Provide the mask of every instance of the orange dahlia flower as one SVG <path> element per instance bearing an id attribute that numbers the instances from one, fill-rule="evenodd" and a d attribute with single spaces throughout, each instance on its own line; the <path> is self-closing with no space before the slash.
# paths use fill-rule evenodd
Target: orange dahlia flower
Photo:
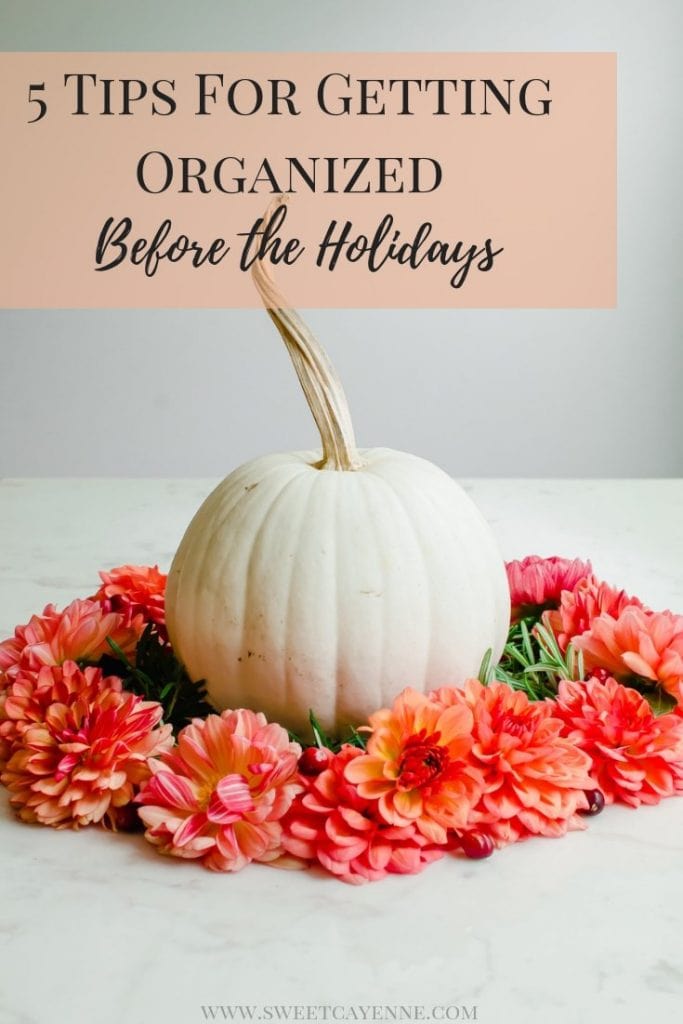
<path id="1" fill-rule="evenodd" d="M 172 745 L 171 726 L 160 724 L 162 709 L 157 702 L 144 702 L 140 697 L 108 688 L 95 694 L 85 694 L 68 703 L 52 703 L 45 712 L 44 720 L 26 727 L 14 747 L 14 751 L 2 775 L 2 782 L 10 790 L 10 801 L 23 820 L 59 827 L 75 827 L 100 822 L 110 810 L 123 806 L 131 801 L 139 784 L 149 775 L 148 759 Z"/>
<path id="2" fill-rule="evenodd" d="M 283 831 L 282 844 L 284 852 L 304 864 L 318 863 L 326 870 L 345 882 L 356 884 L 378 880 L 389 874 L 415 874 L 444 854 L 445 847 L 435 846 L 418 830 L 414 822 L 402 826 L 388 825 L 378 813 L 377 799 L 370 800 L 361 796 L 358 787 L 349 782 L 345 776 L 346 768 L 363 756 L 362 750 L 345 744 L 331 759 L 327 768 L 314 778 L 302 776 L 303 792 L 297 796 L 282 822 Z"/>
<path id="3" fill-rule="evenodd" d="M 366 753 L 350 761 L 345 770 L 345 778 L 356 787 L 361 798 L 378 801 L 378 813 L 387 824 L 402 827 L 414 824 L 419 832 L 433 844 L 446 844 L 448 830 L 464 827 L 481 791 L 481 776 L 471 759 L 473 713 L 461 702 L 450 707 L 445 707 L 409 687 L 397 697 L 391 709 L 384 709 L 370 716 L 370 736 Z"/>
<path id="4" fill-rule="evenodd" d="M 591 564 L 578 559 L 571 560 L 554 556 L 547 558 L 532 555 L 523 559 L 506 563 L 506 567 L 511 596 L 513 622 L 526 613 L 558 604 L 563 591 L 573 589 L 579 581 L 591 573 Z"/>
<path id="5" fill-rule="evenodd" d="M 176 749 L 151 762 L 152 776 L 139 794 L 139 815 L 146 827 L 146 838 L 165 854 L 201 861 L 205 867 L 219 871 L 237 871 L 251 861 L 269 862 L 281 855 L 281 820 L 301 786 L 298 780 L 297 763 L 301 750 L 298 744 L 290 742 L 286 731 L 278 724 L 269 724 L 263 714 L 245 710 L 236 710 L 194 721 L 180 732 Z"/>
<path id="6" fill-rule="evenodd" d="M 626 607 L 630 606 L 642 608 L 642 604 L 639 599 L 628 595 L 624 590 L 617 590 L 591 576 L 581 581 L 572 591 L 562 592 L 558 609 L 547 611 L 543 617 L 544 624 L 552 630 L 556 637 L 561 650 L 565 651 L 570 641 L 588 631 L 596 618 L 605 612 L 616 619 Z"/>
<path id="7" fill-rule="evenodd" d="M 0 767 L 4 766 L 11 755 L 13 749 L 29 726 L 42 723 L 50 706 L 54 704 L 70 705 L 78 699 L 87 703 L 93 702 L 99 693 L 110 690 L 121 691 L 122 681 L 116 676 L 105 677 L 99 669 L 89 666 L 82 671 L 74 661 L 66 661 L 60 666 L 42 666 L 38 671 L 17 675 L 0 694 Z"/>
<path id="8" fill-rule="evenodd" d="M 40 616 L 33 616 L 28 624 L 16 628 L 14 637 L 0 643 L 0 688 L 23 672 L 36 672 L 44 665 L 59 665 L 67 660 L 80 661 L 97 661 L 103 654 L 110 653 L 107 637 L 115 641 L 125 653 L 133 653 L 144 626 L 143 615 L 130 616 L 107 610 L 98 602 L 91 600 L 75 600 L 60 613 L 53 605 L 48 605 Z"/>
<path id="9" fill-rule="evenodd" d="M 125 565 L 99 573 L 102 583 L 92 600 L 106 603 L 110 610 L 127 613 L 130 618 L 141 613 L 146 621 L 151 621 L 163 629 L 165 625 L 165 592 L 167 580 L 167 575 L 159 571 L 158 566 L 145 566 Z"/>
<path id="10" fill-rule="evenodd" d="M 504 683 L 494 682 L 486 686 L 473 679 L 467 681 L 462 691 L 442 688 L 431 695 L 444 707 L 465 703 L 473 717 L 473 739 L 472 756 L 483 776 L 483 792 L 470 817 L 470 826 L 490 834 L 497 845 L 515 841 L 528 835 L 561 836 L 569 829 L 584 827 L 576 814 L 585 804 L 583 792 L 593 786 L 589 773 L 590 758 L 562 735 L 563 722 L 554 716 L 549 704 L 529 701 L 525 693 L 514 690 Z"/>
<path id="11" fill-rule="evenodd" d="M 656 613 L 634 606 L 628 606 L 616 617 L 605 612 L 592 621 L 590 629 L 573 641 L 575 647 L 583 651 L 587 666 L 606 669 L 617 677 L 635 675 L 660 685 L 683 705 L 683 616 L 674 614 L 668 611 Z"/>
<path id="12" fill-rule="evenodd" d="M 607 803 L 620 802 L 636 807 L 642 804 L 657 804 L 662 797 L 680 794 L 683 790 L 683 718 L 675 714 L 665 714 L 657 717 L 644 697 L 634 689 L 621 685 L 612 677 L 603 681 L 593 678 L 583 682 L 564 681 L 560 683 L 553 713 L 564 721 L 567 738 L 589 754 L 592 760 L 591 772 L 595 786 L 601 790 Z"/>

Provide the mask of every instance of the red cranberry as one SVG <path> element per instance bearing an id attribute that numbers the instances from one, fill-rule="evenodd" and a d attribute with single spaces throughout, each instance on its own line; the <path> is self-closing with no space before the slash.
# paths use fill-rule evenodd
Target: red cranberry
<path id="1" fill-rule="evenodd" d="M 598 789 L 590 790 L 584 792 L 588 807 L 584 809 L 580 809 L 580 813 L 587 816 L 593 816 L 598 814 L 604 809 L 605 803 L 605 798 L 602 792 Z"/>
<path id="2" fill-rule="evenodd" d="M 494 850 L 494 845 L 492 840 L 488 834 L 475 830 L 460 834 L 460 845 L 465 856 L 471 859 L 483 859 L 491 856 Z"/>
<path id="3" fill-rule="evenodd" d="M 299 759 L 298 764 L 299 771 L 304 775 L 313 777 L 318 775 L 328 767 L 332 757 L 332 753 L 327 748 L 321 747 L 314 746 L 304 749 Z"/>

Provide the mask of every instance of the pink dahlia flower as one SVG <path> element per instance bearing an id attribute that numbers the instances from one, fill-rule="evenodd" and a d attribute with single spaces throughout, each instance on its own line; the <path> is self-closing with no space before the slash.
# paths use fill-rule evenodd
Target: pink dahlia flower
<path id="1" fill-rule="evenodd" d="M 109 811 L 123 806 L 131 801 L 138 787 L 149 775 L 148 758 L 157 755 L 172 745 L 171 726 L 160 724 L 163 709 L 157 702 L 144 702 L 140 697 L 113 689 L 88 693 L 68 703 L 52 703 L 46 708 L 44 720 L 27 726 L 17 741 L 1 780 L 10 792 L 10 801 L 22 820 L 60 827 L 75 827 L 100 822 Z"/>
<path id="2" fill-rule="evenodd" d="M 14 748 L 28 727 L 43 723 L 48 709 L 53 703 L 69 706 L 78 700 L 91 704 L 100 693 L 111 690 L 120 692 L 122 688 L 121 680 L 116 676 L 105 677 L 99 669 L 89 666 L 82 671 L 74 661 L 65 661 L 62 666 L 44 665 L 38 671 L 17 675 L 0 694 L 0 767 L 4 767 Z"/>
<path id="3" fill-rule="evenodd" d="M 464 828 L 481 791 L 481 776 L 471 759 L 473 714 L 463 702 L 447 707 L 412 689 L 406 689 L 395 700 L 392 708 L 380 710 L 369 718 L 371 734 L 367 744 L 367 752 L 349 761 L 345 771 L 346 780 L 355 785 L 361 798 L 377 801 L 377 813 L 387 824 L 402 827 L 413 825 L 430 843 L 442 845 L 447 842 L 449 829 Z"/>
<path id="4" fill-rule="evenodd" d="M 576 813 L 585 806 L 584 790 L 592 788 L 589 757 L 562 735 L 563 722 L 554 715 L 549 704 L 530 701 L 524 692 L 514 690 L 504 683 L 494 681 L 486 687 L 473 678 L 465 683 L 463 690 L 443 688 L 432 694 L 432 698 L 446 707 L 466 704 L 473 717 L 473 739 L 472 756 L 483 777 L 483 792 L 470 817 L 469 826 L 489 834 L 498 846 L 532 835 L 561 836 L 571 829 L 584 827 Z"/>
<path id="5" fill-rule="evenodd" d="M 591 574 L 591 564 L 578 559 L 571 560 L 555 556 L 547 558 L 532 555 L 521 560 L 508 562 L 506 566 L 511 597 L 513 623 L 526 613 L 558 605 L 563 591 L 573 589 L 579 581 Z"/>
<path id="6" fill-rule="evenodd" d="M 558 609 L 547 611 L 543 617 L 544 624 L 553 631 L 563 652 L 572 640 L 588 631 L 596 618 L 605 612 L 616 619 L 625 608 L 632 606 L 642 608 L 642 604 L 639 599 L 628 595 L 624 590 L 617 590 L 606 583 L 598 581 L 595 577 L 591 576 L 580 581 L 573 590 L 562 592 Z"/>
<path id="7" fill-rule="evenodd" d="M 159 571 L 158 566 L 146 566 L 125 565 L 99 573 L 102 583 L 93 600 L 105 603 L 109 610 L 126 613 L 131 620 L 134 616 L 141 614 L 146 622 L 154 622 L 163 632 L 165 625 L 165 592 L 167 580 L 167 575 Z"/>
<path id="8" fill-rule="evenodd" d="M 205 867 L 219 871 L 237 871 L 252 861 L 269 862 L 281 855 L 281 820 L 301 786 L 298 780 L 297 763 L 301 750 L 298 744 L 290 742 L 286 731 L 278 724 L 269 724 L 264 715 L 247 710 L 236 710 L 194 721 L 179 733 L 177 748 L 151 764 L 153 774 L 138 797 L 139 815 L 146 827 L 146 837 L 162 853 L 201 861 Z"/>
<path id="9" fill-rule="evenodd" d="M 583 651 L 588 668 L 604 668 L 618 678 L 635 675 L 659 685 L 676 699 L 679 704 L 683 703 L 683 616 L 674 614 L 668 611 L 655 613 L 636 606 L 627 606 L 616 617 L 605 612 L 592 621 L 590 629 L 574 639 L 573 643 L 576 648 Z"/>
<path id="10" fill-rule="evenodd" d="M 664 797 L 683 793 L 683 718 L 674 714 L 655 715 L 646 699 L 634 689 L 621 685 L 612 677 L 604 681 L 592 678 L 584 682 L 564 681 L 560 683 L 552 713 L 563 720 L 567 738 L 587 753 L 592 761 L 591 773 L 595 786 L 601 790 L 607 803 L 620 802 L 636 807 L 642 804 L 656 804 Z"/>
<path id="11" fill-rule="evenodd" d="M 21 673 L 36 672 L 44 665 L 58 665 L 68 660 L 79 661 L 96 661 L 104 654 L 112 652 L 106 637 L 111 638 L 127 655 L 133 652 L 144 627 L 143 615 L 131 615 L 105 610 L 100 603 L 92 600 L 75 600 L 60 613 L 53 605 L 48 605 L 40 616 L 34 615 L 28 624 L 16 628 L 14 637 L 0 643 L 0 687 L 5 686 Z"/>
<path id="12" fill-rule="evenodd" d="M 331 759 L 328 767 L 315 777 L 302 776 L 303 792 L 298 795 L 283 820 L 282 846 L 286 854 L 305 864 L 316 863 L 343 881 L 354 884 L 378 880 L 389 874 L 415 874 L 443 855 L 446 847 L 433 845 L 416 827 L 413 822 L 402 826 L 388 825 L 378 813 L 377 799 L 362 798 L 358 788 L 345 778 L 346 768 L 362 756 L 362 750 L 345 744 Z"/>

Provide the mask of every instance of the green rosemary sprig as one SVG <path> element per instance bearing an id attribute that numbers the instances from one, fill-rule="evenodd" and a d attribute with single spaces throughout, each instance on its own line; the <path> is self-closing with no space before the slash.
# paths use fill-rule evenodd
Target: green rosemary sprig
<path id="1" fill-rule="evenodd" d="M 569 644 L 566 652 L 562 652 L 552 631 L 534 618 L 522 619 L 511 626 L 501 661 L 495 670 L 495 678 L 525 692 L 531 700 L 542 700 L 556 695 L 559 681 L 563 679 L 579 680 L 586 678 L 582 652 L 578 652 Z"/>

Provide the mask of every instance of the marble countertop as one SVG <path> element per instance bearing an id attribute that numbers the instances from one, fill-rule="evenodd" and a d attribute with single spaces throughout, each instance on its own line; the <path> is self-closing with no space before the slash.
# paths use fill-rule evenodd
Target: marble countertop
<path id="1" fill-rule="evenodd" d="M 683 996 L 683 800 L 637 811 L 614 807 L 563 841 L 540 839 L 516 845 L 481 863 L 447 857 L 418 877 L 397 877 L 356 889 L 314 873 L 287 873 L 256 865 L 235 876 L 214 875 L 197 866 L 159 857 L 143 838 L 92 830 L 58 832 L 14 821 L 4 791 L 0 795 L 0 1024 L 193 1024 L 208 1019 L 306 1019 L 306 1006 L 327 1006 L 336 1019 L 373 1020 L 373 1007 L 423 1007 L 414 1015 L 497 1024 L 565 1024 L 679 1020 Z M 60 604 L 93 591 L 98 568 L 127 562 L 157 562 L 166 569 L 185 526 L 215 480 L 5 480 L 0 483 L 0 637 L 50 600 Z M 651 606 L 683 611 L 683 481 L 569 481 L 477 480 L 466 485 L 497 533 L 505 558 L 532 553 L 591 556 L 598 574 L 636 593 Z"/>

